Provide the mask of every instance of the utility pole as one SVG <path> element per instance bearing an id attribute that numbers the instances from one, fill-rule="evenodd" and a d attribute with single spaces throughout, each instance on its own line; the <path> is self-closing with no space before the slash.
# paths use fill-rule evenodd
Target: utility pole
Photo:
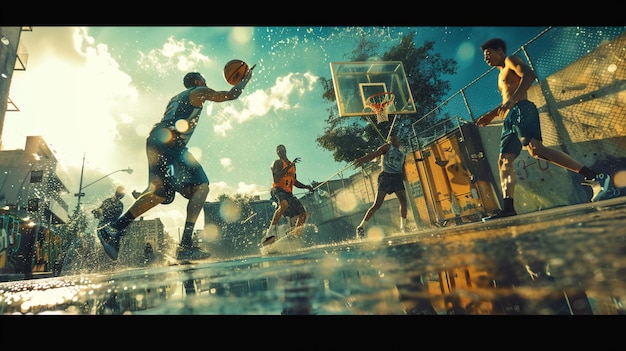
<path id="1" fill-rule="evenodd" d="M 83 156 L 81 172 L 80 179 L 79 188 L 79 192 L 74 195 L 78 197 L 75 212 L 76 214 L 80 210 L 80 206 L 81 198 L 82 197 L 86 194 L 82 192 L 82 188 L 84 170 L 85 158 L 85 153 Z"/>
<path id="2" fill-rule="evenodd" d="M 129 174 L 133 174 L 133 170 L 129 167 L 124 169 L 119 169 L 111 172 L 84 186 L 83 185 L 83 179 L 85 159 L 85 155 L 84 154 L 82 164 L 80 180 L 79 187 L 79 192 L 73 195 L 78 197 L 75 212 L 76 213 L 80 212 L 81 197 L 85 197 L 84 189 L 105 178 L 115 173 L 120 172 L 125 172 Z"/>

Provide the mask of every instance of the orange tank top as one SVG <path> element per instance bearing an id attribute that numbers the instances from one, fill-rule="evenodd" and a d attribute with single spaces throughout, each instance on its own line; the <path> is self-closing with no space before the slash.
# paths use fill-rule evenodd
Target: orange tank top
<path id="1" fill-rule="evenodd" d="M 278 182 L 274 182 L 272 186 L 275 187 L 279 187 L 290 193 L 292 193 L 293 186 L 296 178 L 296 167 L 294 163 L 285 174 Z M 281 159 L 282 165 L 282 169 L 287 168 L 288 163 Z"/>

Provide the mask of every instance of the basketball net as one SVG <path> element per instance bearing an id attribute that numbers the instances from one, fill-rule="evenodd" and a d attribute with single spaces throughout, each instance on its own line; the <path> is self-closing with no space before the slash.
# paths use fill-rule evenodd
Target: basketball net
<path id="1" fill-rule="evenodd" d="M 393 103 L 395 98 L 395 94 L 391 92 L 382 92 L 369 96 L 366 102 L 366 106 L 373 110 L 376 114 L 378 124 L 388 121 L 389 106 Z"/>

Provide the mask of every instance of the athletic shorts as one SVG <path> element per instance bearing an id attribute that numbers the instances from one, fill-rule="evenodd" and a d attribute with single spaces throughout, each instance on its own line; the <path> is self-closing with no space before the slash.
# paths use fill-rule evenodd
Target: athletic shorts
<path id="1" fill-rule="evenodd" d="M 403 179 L 403 173 L 389 173 L 384 171 L 379 174 L 378 179 L 378 192 L 382 191 L 387 194 L 391 194 L 396 192 L 405 190 Z"/>
<path id="2" fill-rule="evenodd" d="M 146 143 L 146 150 L 149 166 L 149 181 L 152 186 L 156 187 L 154 193 L 161 197 L 167 197 L 163 204 L 167 204 L 172 202 L 176 192 L 180 193 L 184 195 L 183 190 L 186 186 L 194 186 L 210 182 L 201 165 L 189 151 L 186 147 L 169 147 L 155 141 L 154 138 L 148 137 Z M 162 183 L 162 187 L 157 186 Z"/>
<path id="3" fill-rule="evenodd" d="M 506 153 L 519 155 L 523 146 L 527 146 L 532 138 L 542 141 L 542 136 L 540 126 L 539 113 L 534 103 L 528 100 L 521 100 L 511 109 L 505 118 L 502 130 L 500 148 L 500 153 Z"/>
<path id="4" fill-rule="evenodd" d="M 278 203 L 285 199 L 288 203 L 287 209 L 284 213 L 285 216 L 290 217 L 298 216 L 305 213 L 305 209 L 301 202 L 292 193 L 288 192 L 281 188 L 272 188 L 270 194 L 273 199 Z"/>

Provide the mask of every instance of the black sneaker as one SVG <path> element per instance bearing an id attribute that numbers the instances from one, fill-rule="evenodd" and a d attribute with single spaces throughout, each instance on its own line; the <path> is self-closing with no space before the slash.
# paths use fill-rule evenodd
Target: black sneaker
<path id="1" fill-rule="evenodd" d="M 138 199 L 142 194 L 143 193 L 133 190 L 132 193 L 132 195 L 134 199 Z"/>
<path id="2" fill-rule="evenodd" d="M 119 252 L 120 242 L 120 236 L 115 229 L 110 226 L 110 223 L 104 226 L 97 229 L 97 235 L 100 241 L 103 246 L 105 252 L 112 260 L 117 260 Z"/>
<path id="3" fill-rule="evenodd" d="M 485 217 L 482 218 L 482 221 L 485 222 L 491 220 L 502 218 L 509 217 L 517 215 L 516 211 L 514 210 L 510 210 L 508 211 L 501 211 L 491 216 Z"/>
<path id="4" fill-rule="evenodd" d="M 359 239 L 363 239 L 365 236 L 365 232 L 364 228 L 359 226 L 359 227 L 356 228 L 356 238 Z"/>
<path id="5" fill-rule="evenodd" d="M 266 246 L 274 243 L 276 239 L 277 238 L 273 235 L 263 238 L 262 243 L 261 241 L 262 246 Z"/>
<path id="6" fill-rule="evenodd" d="M 180 261 L 201 260 L 209 258 L 211 255 L 210 253 L 202 251 L 197 247 L 192 247 L 178 246 L 176 254 L 176 259 Z"/>

